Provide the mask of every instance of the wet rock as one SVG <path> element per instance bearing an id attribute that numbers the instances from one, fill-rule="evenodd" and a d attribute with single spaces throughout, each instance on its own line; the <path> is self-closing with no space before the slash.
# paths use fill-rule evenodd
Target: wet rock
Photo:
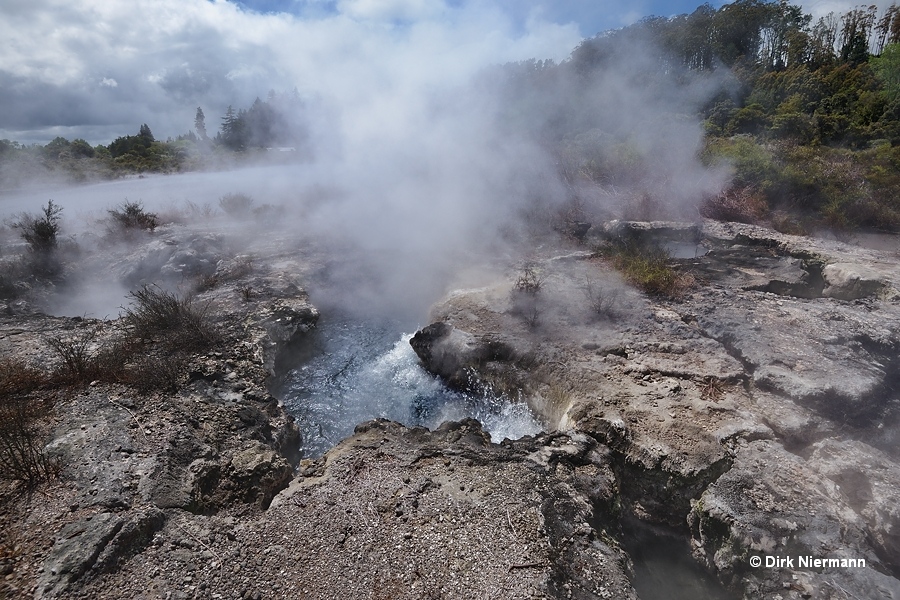
<path id="1" fill-rule="evenodd" d="M 43 565 L 43 572 L 38 581 L 41 597 L 53 598 L 62 595 L 70 584 L 74 582 L 92 568 L 107 545 L 123 527 L 125 519 L 112 513 L 101 514 L 67 525 L 60 531 L 57 541 Z"/>
<path id="2" fill-rule="evenodd" d="M 121 562 L 142 551 L 155 533 L 161 528 L 165 520 L 165 515 L 160 509 L 150 507 L 129 516 L 117 515 L 107 512 L 89 517 L 63 527 L 58 536 L 55 544 L 43 564 L 42 574 L 38 581 L 38 598 L 58 598 L 67 596 L 71 585 L 92 570 L 99 572 L 114 572 Z"/>
<path id="3" fill-rule="evenodd" d="M 880 351 L 878 343 L 851 343 L 851 340 L 871 340 L 871 330 L 887 325 L 895 329 L 899 323 L 895 320 L 885 323 L 879 315 L 860 311 L 818 300 L 807 301 L 772 297 L 768 295 L 753 296 L 754 292 L 747 292 L 747 296 L 734 298 L 715 306 L 702 307 L 698 322 L 707 335 L 720 341 L 745 364 L 757 385 L 786 396 L 813 408 L 828 416 L 863 420 L 883 412 L 888 396 L 881 393 L 889 372 L 891 350 Z"/>
<path id="4" fill-rule="evenodd" d="M 476 368 L 480 369 L 482 374 L 489 374 L 491 362 L 495 365 L 494 379 L 498 376 L 496 366 L 501 371 L 506 371 L 505 376 L 510 377 L 514 376 L 504 368 L 520 357 L 511 345 L 499 339 L 488 337 L 478 338 L 445 322 L 438 322 L 424 328 L 413 336 L 410 341 L 412 348 L 428 370 L 444 379 L 450 387 L 462 390 L 469 390 L 477 387 L 478 381 Z"/>
<path id="5" fill-rule="evenodd" d="M 588 237 L 597 237 L 629 243 L 641 243 L 661 245 L 666 242 L 690 242 L 697 243 L 700 239 L 700 226 L 695 223 L 681 223 L 665 221 L 655 221 L 651 222 L 615 220 L 593 226 L 587 233 Z"/>
<path id="6" fill-rule="evenodd" d="M 224 250 L 224 238 L 216 234 L 198 235 L 189 231 L 170 227 L 164 227 L 157 230 L 160 237 L 141 246 L 129 255 L 122 258 L 112 267 L 111 271 L 117 279 L 131 286 L 163 281 L 176 282 L 185 278 L 193 278 L 212 275 L 216 269 L 216 265 Z"/>
<path id="7" fill-rule="evenodd" d="M 147 507 L 137 511 L 129 517 L 97 558 L 94 568 L 103 572 L 112 572 L 118 569 L 122 562 L 141 552 L 152 539 L 154 534 L 162 528 L 166 519 L 165 513 L 157 507 Z"/>

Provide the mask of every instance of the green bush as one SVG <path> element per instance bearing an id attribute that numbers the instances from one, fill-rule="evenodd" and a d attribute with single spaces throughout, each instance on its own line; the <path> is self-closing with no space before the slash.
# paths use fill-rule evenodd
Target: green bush
<path id="1" fill-rule="evenodd" d="M 28 243 L 30 250 L 36 253 L 47 253 L 55 249 L 58 244 L 58 236 L 60 229 L 60 215 L 63 209 L 50 200 L 42 210 L 40 215 L 22 214 L 18 220 L 12 226 L 20 230 L 22 238 Z"/>
<path id="2" fill-rule="evenodd" d="M 159 217 L 154 213 L 146 212 L 141 202 L 131 202 L 126 199 L 122 205 L 108 211 L 112 221 L 118 228 L 126 230 L 143 230 L 152 231 L 159 225 Z"/>
<path id="3" fill-rule="evenodd" d="M 737 136 L 732 138 L 712 138 L 708 140 L 701 157 L 704 163 L 711 166 L 729 165 L 734 169 L 733 186 L 738 187 L 754 187 L 764 193 L 779 182 L 781 168 L 771 147 L 759 143 L 749 136 Z"/>
<path id="4" fill-rule="evenodd" d="M 240 193 L 231 193 L 225 195 L 220 198 L 219 203 L 224 212 L 230 216 L 245 216 L 251 213 L 254 202 L 253 198 L 246 194 Z"/>

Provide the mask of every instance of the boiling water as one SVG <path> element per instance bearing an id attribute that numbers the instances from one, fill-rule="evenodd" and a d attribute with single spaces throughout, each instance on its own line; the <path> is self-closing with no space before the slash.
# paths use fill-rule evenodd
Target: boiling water
<path id="1" fill-rule="evenodd" d="M 412 334 L 401 332 L 396 323 L 386 322 L 374 324 L 350 318 L 321 319 L 318 329 L 299 348 L 299 365 L 287 374 L 281 394 L 286 409 L 297 418 L 302 434 L 302 455 L 307 458 L 320 456 L 342 439 L 352 434 L 356 424 L 376 418 L 385 418 L 413 426 L 436 427 L 445 421 L 471 417 L 479 420 L 494 442 L 535 434 L 541 430 L 540 424 L 524 402 L 489 393 L 477 396 L 448 390 L 442 383 L 423 369 L 409 343 Z"/>

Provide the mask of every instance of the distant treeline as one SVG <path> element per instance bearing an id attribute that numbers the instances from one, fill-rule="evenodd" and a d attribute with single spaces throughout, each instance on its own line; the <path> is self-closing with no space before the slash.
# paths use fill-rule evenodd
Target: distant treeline
<path id="1" fill-rule="evenodd" d="M 258 155 L 267 150 L 290 150 L 295 158 L 305 151 L 307 132 L 305 122 L 304 102 L 296 91 L 281 95 L 271 90 L 265 102 L 258 98 L 248 109 L 235 109 L 229 105 L 216 135 L 210 137 L 207 132 L 203 107 L 197 107 L 193 129 L 184 134 L 162 141 L 155 138 L 148 124 L 142 124 L 136 134 L 119 137 L 109 144 L 93 146 L 83 139 L 70 140 L 59 136 L 45 145 L 27 145 L 4 139 L 0 141 L 0 188 L 12 187 L 31 179 L 56 176 L 63 179 L 85 180 L 115 177 L 124 174 L 155 172 L 167 173 L 194 170 L 211 166 L 227 166 L 249 153 Z M 279 152 L 279 158 L 284 159 L 285 153 Z"/>
<path id="2" fill-rule="evenodd" d="M 559 174 L 576 197 L 585 186 L 624 188 L 633 186 L 643 207 L 666 206 L 662 197 L 673 176 L 659 157 L 649 157 L 635 138 L 660 135 L 679 122 L 703 122 L 705 140 L 699 156 L 709 166 L 730 165 L 735 173 L 730 186 L 716 198 L 699 198 L 703 215 L 738 220 L 768 222 L 783 230 L 799 232 L 826 226 L 839 230 L 868 227 L 900 231 L 900 8 L 893 4 L 881 13 L 875 6 L 814 19 L 786 0 L 739 0 L 716 9 L 706 3 L 688 15 L 646 18 L 633 25 L 584 40 L 564 62 L 531 59 L 486 70 L 481 84 L 497 91 L 501 100 L 500 123 L 510 135 L 535 137 L 558 157 Z M 304 105 L 297 94 L 270 94 L 265 102 L 258 99 L 247 109 L 228 108 L 214 136 L 207 135 L 204 111 L 198 107 L 193 131 L 164 142 L 156 141 L 146 124 L 134 135 L 119 138 L 107 146 L 91 147 L 86 141 L 57 138 L 45 146 L 26 146 L 5 140 L 0 141 L 0 187 L 23 170 L 9 165 L 39 162 L 45 169 L 71 172 L 75 177 L 110 176 L 127 172 L 188 170 L 254 153 L 254 149 L 289 146 L 304 153 L 306 132 Z M 640 90 L 640 97 L 630 98 L 616 90 L 624 77 L 626 90 Z M 629 111 L 638 105 L 653 105 L 638 121 Z M 684 152 L 673 144 L 668 153 Z"/>

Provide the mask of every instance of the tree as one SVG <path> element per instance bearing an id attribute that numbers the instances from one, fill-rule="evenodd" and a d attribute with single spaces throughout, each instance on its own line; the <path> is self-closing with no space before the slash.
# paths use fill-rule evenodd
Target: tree
<path id="1" fill-rule="evenodd" d="M 139 132 L 139 136 L 143 138 L 149 142 L 154 142 L 155 139 L 148 125 L 146 123 L 141 125 Z"/>
<path id="2" fill-rule="evenodd" d="M 894 43 L 886 46 L 880 57 L 873 59 L 872 64 L 876 74 L 883 84 L 886 93 L 890 101 L 900 100 L 900 43 Z"/>
<path id="3" fill-rule="evenodd" d="M 71 153 L 77 158 L 89 158 L 94 156 L 95 152 L 94 148 L 84 139 L 79 138 L 72 141 L 70 147 Z"/>
<path id="4" fill-rule="evenodd" d="M 887 45 L 900 42 L 900 7 L 893 3 L 886 9 L 884 14 L 875 26 L 875 31 L 878 35 L 875 39 L 873 54 L 881 54 Z"/>
<path id="5" fill-rule="evenodd" d="M 863 63 L 868 60 L 869 48 L 871 35 L 876 23 L 876 13 L 877 7 L 873 5 L 865 9 L 859 8 L 851 10 L 842 17 L 842 26 L 840 38 L 841 52 L 840 50 L 841 59 L 854 65 Z"/>
<path id="6" fill-rule="evenodd" d="M 239 118 L 232 105 L 228 105 L 225 115 L 222 118 L 219 137 L 224 145 L 232 150 L 236 150 L 240 148 L 240 143 L 238 138 L 238 134 L 240 129 Z"/>
<path id="7" fill-rule="evenodd" d="M 196 112 L 195 121 L 195 128 L 201 140 L 207 140 L 208 138 L 207 132 L 205 124 L 205 116 L 203 111 L 201 107 L 198 107 Z"/>
<path id="8" fill-rule="evenodd" d="M 58 136 L 42 148 L 42 152 L 44 156 L 50 159 L 55 159 L 60 158 L 60 155 L 69 150 L 70 142 L 66 138 Z"/>

